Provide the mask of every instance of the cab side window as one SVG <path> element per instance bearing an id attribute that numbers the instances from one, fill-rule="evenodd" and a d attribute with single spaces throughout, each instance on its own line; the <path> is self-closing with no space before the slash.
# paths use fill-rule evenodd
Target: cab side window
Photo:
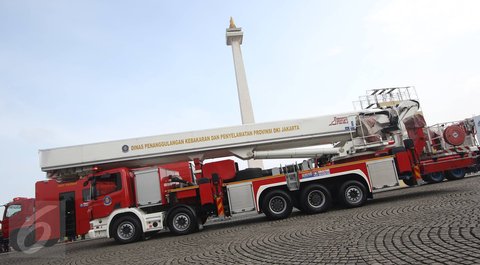
<path id="1" fill-rule="evenodd" d="M 17 204 L 13 204 L 9 206 L 8 207 L 6 210 L 5 218 L 6 217 L 8 218 L 14 215 L 22 210 L 22 206 Z"/>
<path id="2" fill-rule="evenodd" d="M 90 188 L 86 188 L 82 190 L 82 196 L 83 202 L 87 202 L 92 200 L 91 199 Z"/>
<path id="3" fill-rule="evenodd" d="M 106 195 L 113 192 L 121 189 L 121 182 L 120 173 L 115 173 L 113 174 L 107 174 L 100 176 L 96 177 L 96 185 L 95 183 L 96 196 L 101 196 Z"/>

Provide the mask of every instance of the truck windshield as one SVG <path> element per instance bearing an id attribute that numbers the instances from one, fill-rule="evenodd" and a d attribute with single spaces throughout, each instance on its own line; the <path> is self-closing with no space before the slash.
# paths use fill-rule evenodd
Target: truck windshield
<path id="1" fill-rule="evenodd" d="M 12 216 L 21 211 L 22 207 L 22 206 L 17 204 L 13 204 L 7 207 L 6 212 L 5 217 L 8 218 Z"/>
<path id="2" fill-rule="evenodd" d="M 115 173 L 111 174 L 107 174 L 95 177 L 92 186 L 92 198 L 96 198 L 99 196 L 103 196 L 113 192 L 121 189 L 121 177 L 120 173 Z"/>

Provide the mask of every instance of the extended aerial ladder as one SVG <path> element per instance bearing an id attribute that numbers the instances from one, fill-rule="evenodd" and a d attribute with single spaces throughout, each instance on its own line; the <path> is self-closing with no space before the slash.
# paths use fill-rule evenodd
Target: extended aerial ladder
<path id="1" fill-rule="evenodd" d="M 241 159 L 284 158 L 299 158 L 318 157 L 324 155 L 350 155 L 362 150 L 374 149 L 392 144 L 392 138 L 398 146 L 402 141 L 388 134 L 398 129 L 398 118 L 401 113 L 393 109 L 372 109 L 310 118 L 253 124 L 146 137 L 48 149 L 40 150 L 40 165 L 42 170 L 47 172 L 47 178 L 59 178 L 67 176 L 87 174 L 95 168 L 99 167 L 103 170 L 121 166 L 128 167 L 142 167 L 184 161 L 202 160 L 222 157 L 235 156 Z M 335 143 L 334 148 L 321 148 L 297 149 L 304 147 L 311 147 Z M 379 125 L 376 131 L 370 131 L 372 122 Z"/>

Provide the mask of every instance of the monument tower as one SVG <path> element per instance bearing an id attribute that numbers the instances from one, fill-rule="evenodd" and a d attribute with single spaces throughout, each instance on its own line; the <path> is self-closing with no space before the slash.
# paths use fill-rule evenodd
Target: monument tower
<path id="1" fill-rule="evenodd" d="M 242 124 L 246 124 L 255 123 L 252 105 L 249 93 L 245 70 L 240 46 L 243 41 L 243 32 L 241 28 L 236 27 L 232 17 L 230 19 L 230 23 L 229 28 L 226 29 L 226 42 L 228 46 L 232 46 L 232 50 L 236 77 L 237 88 L 240 108 L 242 121 Z M 251 168 L 263 168 L 263 162 L 260 160 L 249 160 L 247 165 Z"/>

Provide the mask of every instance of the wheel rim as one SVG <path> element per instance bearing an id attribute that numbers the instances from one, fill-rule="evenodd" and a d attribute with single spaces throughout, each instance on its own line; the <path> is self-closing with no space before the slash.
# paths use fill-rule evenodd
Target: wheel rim
<path id="1" fill-rule="evenodd" d="M 287 207 L 287 204 L 286 199 L 280 196 L 275 196 L 271 198 L 269 202 L 269 207 L 272 212 L 276 214 L 280 214 L 284 212 L 285 211 Z"/>
<path id="2" fill-rule="evenodd" d="M 348 187 L 345 192 L 345 197 L 347 200 L 349 202 L 353 204 L 360 203 L 363 197 L 363 192 L 360 188 L 355 186 L 350 186 L 352 187 Z"/>
<path id="3" fill-rule="evenodd" d="M 121 240 L 128 240 L 134 237 L 135 233 L 135 228 L 134 224 L 128 221 L 125 221 L 120 224 L 117 229 L 117 234 Z"/>
<path id="4" fill-rule="evenodd" d="M 430 175 L 430 179 L 434 182 L 441 182 L 444 178 L 444 177 L 443 173 L 439 172 L 435 172 Z"/>
<path id="5" fill-rule="evenodd" d="M 417 184 L 416 178 L 413 176 L 411 176 L 407 179 L 403 179 L 403 182 L 409 186 L 413 186 L 413 185 Z"/>
<path id="6" fill-rule="evenodd" d="M 451 175 L 452 175 L 456 178 L 462 178 L 465 174 L 465 170 L 461 168 L 459 169 L 454 169 L 450 171 Z"/>
<path id="7" fill-rule="evenodd" d="M 322 207 L 325 203 L 325 197 L 324 193 L 318 190 L 314 190 L 310 192 L 309 191 L 307 198 L 307 202 L 309 205 L 310 206 L 314 208 L 318 208 Z"/>
<path id="8" fill-rule="evenodd" d="M 190 218 L 187 214 L 183 213 L 179 213 L 175 215 L 173 219 L 173 226 L 176 230 L 180 231 L 184 231 L 188 229 L 190 225 Z"/>

